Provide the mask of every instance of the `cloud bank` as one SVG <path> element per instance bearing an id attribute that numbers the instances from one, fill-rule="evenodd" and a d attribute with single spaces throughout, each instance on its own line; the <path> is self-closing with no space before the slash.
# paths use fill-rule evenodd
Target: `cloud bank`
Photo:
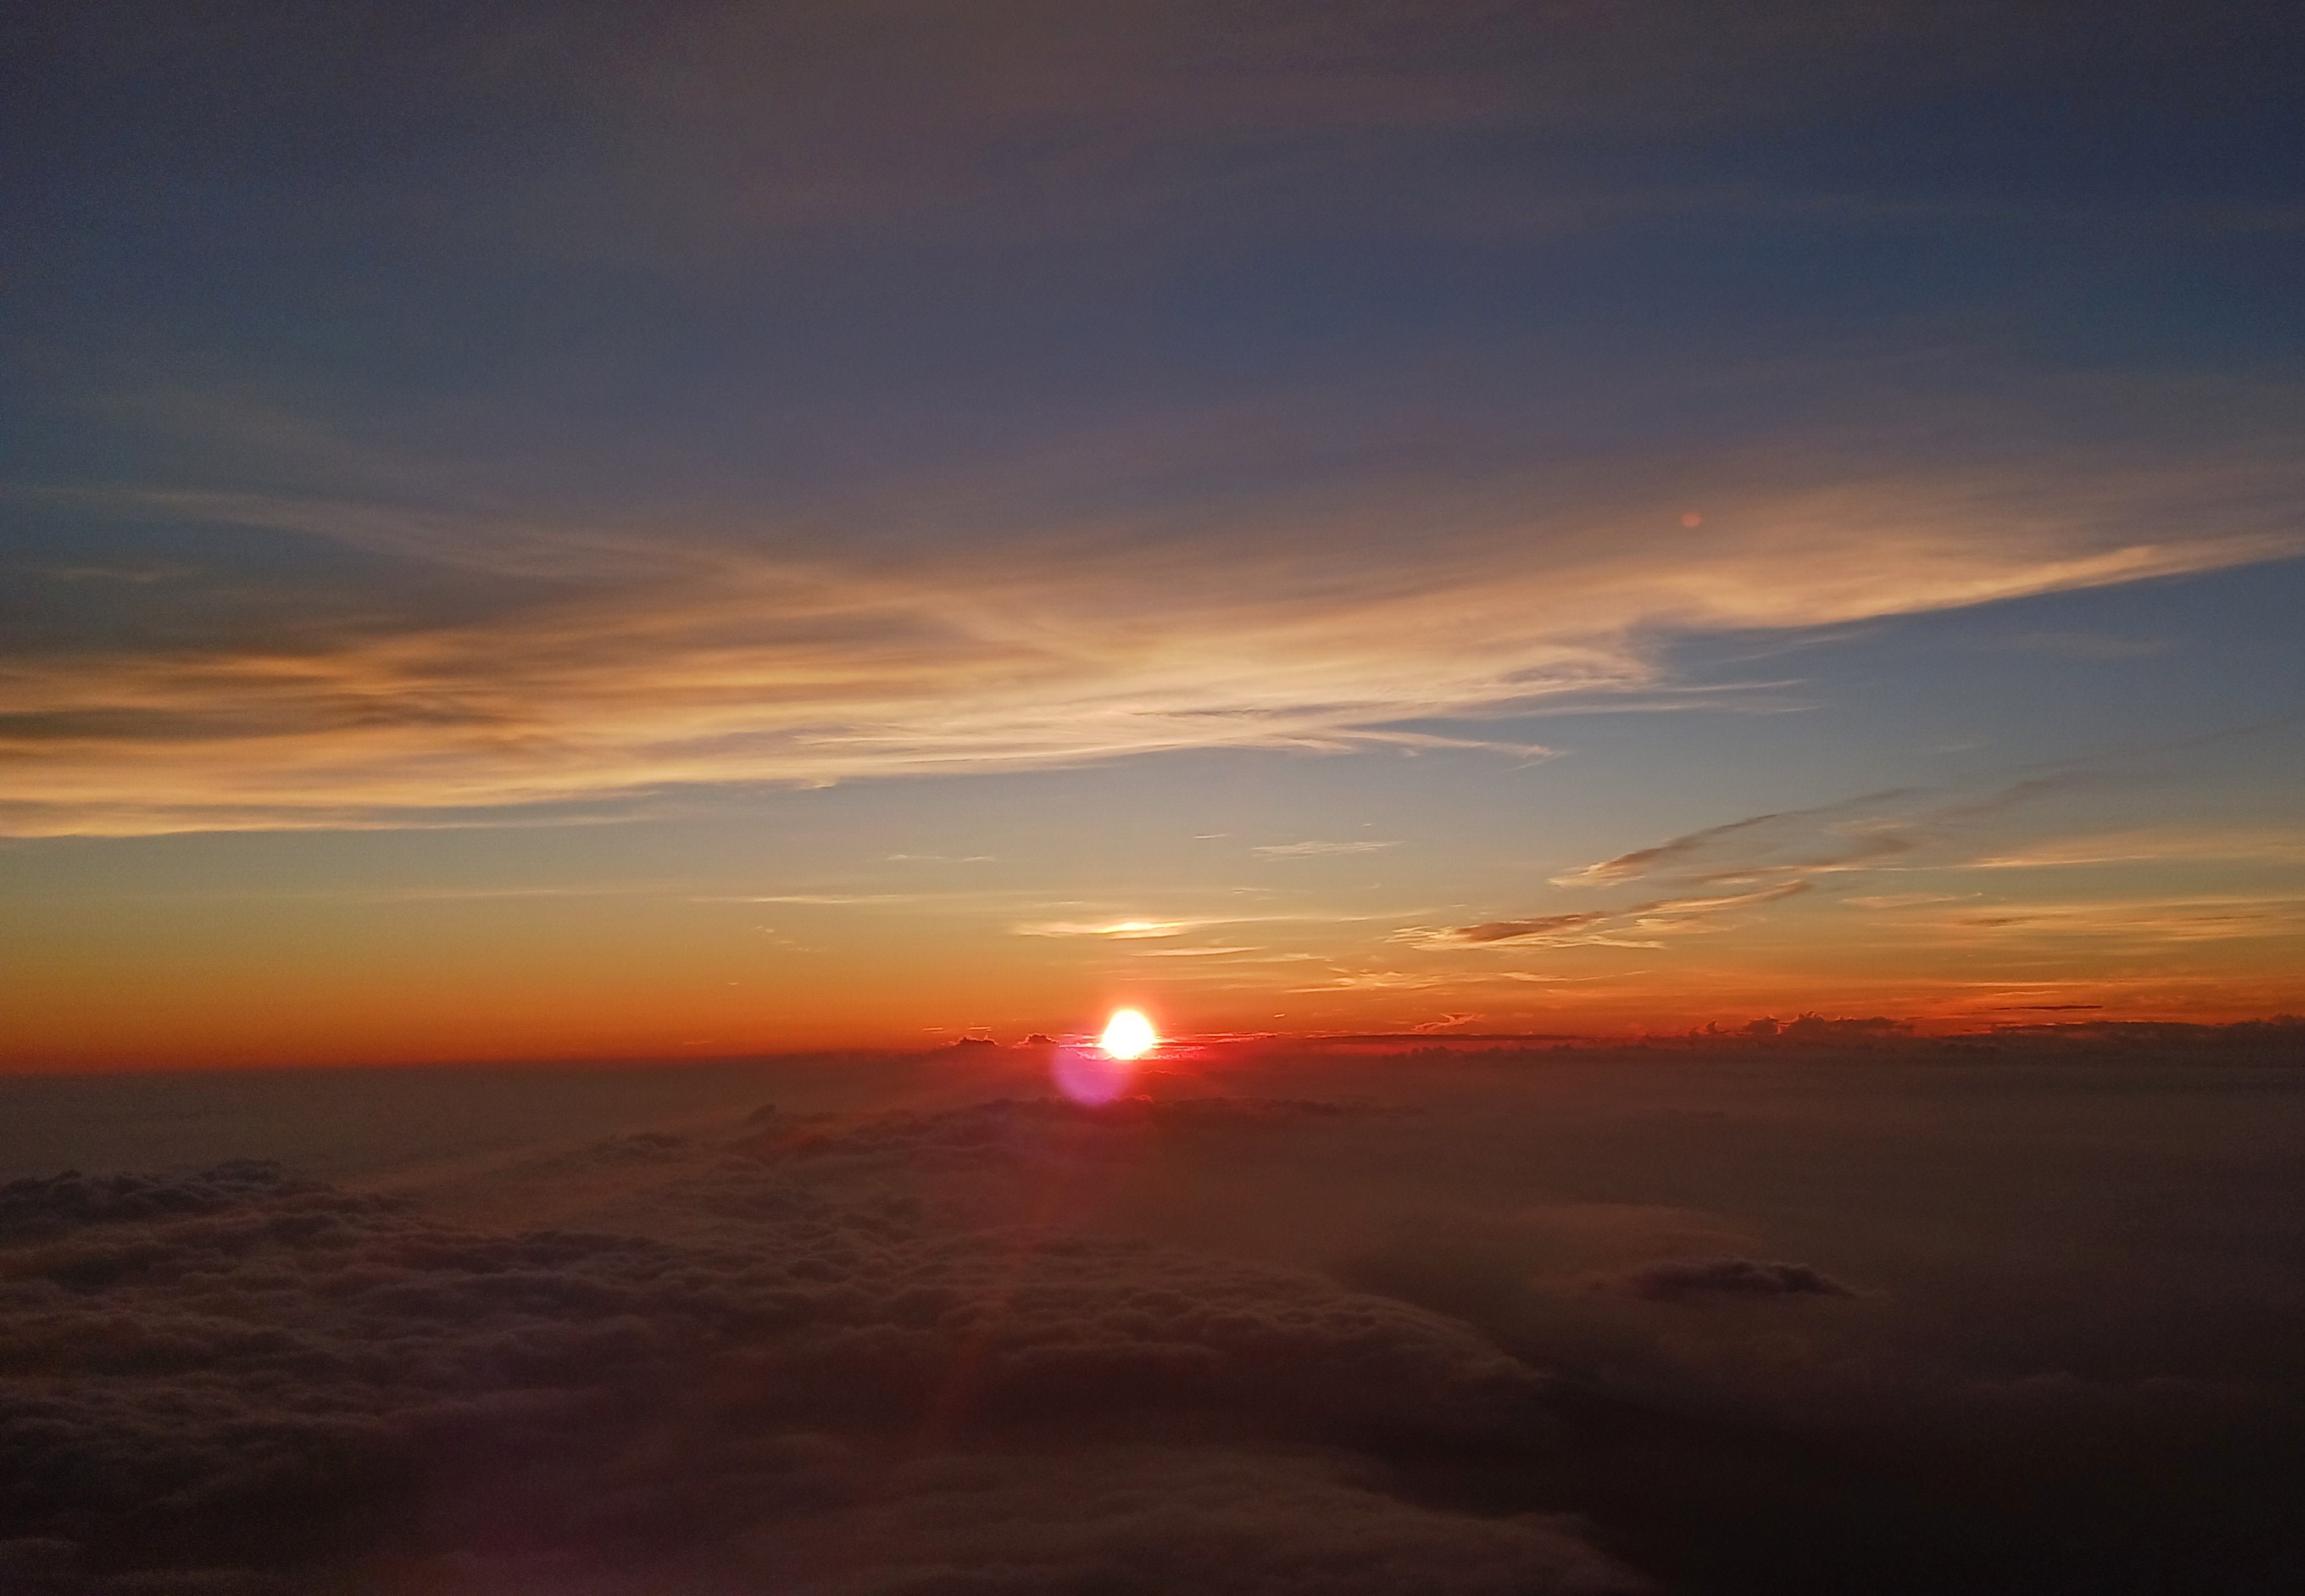
<path id="1" fill-rule="evenodd" d="M 2258 1053 L 1947 1055 L 1918 1040 L 1878 1048 L 1352 1057 L 1242 1051 L 1145 1075 L 1152 1095 L 1091 1110 L 1038 1096 L 1042 1050 L 979 1049 L 876 1077 L 798 1061 L 702 1084 L 670 1069 L 633 1081 L 624 1112 L 682 1120 L 572 1146 L 547 1108 L 586 1090 L 578 1074 L 528 1078 L 501 1100 L 418 1073 L 319 1082 L 271 1131 L 320 1146 L 343 1135 L 325 1106 L 413 1131 L 453 1099 L 459 1138 L 521 1129 L 518 1157 L 449 1157 L 420 1136 L 352 1190 L 242 1160 L 190 1174 L 38 1176 L 0 1185 L 0 1573 L 38 1596 L 268 1596 L 333 1589 L 647 1596 L 770 1589 L 814 1595 L 1213 1592 L 1830 1593 L 2284 1589 L 2298 1433 L 2289 1174 L 2295 1115 L 2269 1032 Z M 176 1105 L 187 1145 L 224 1136 L 209 1091 L 115 1082 L 43 1084 L 59 1108 Z M 89 1148 L 110 1134 L 87 1112 L 62 1140 Z"/>
<path id="2" fill-rule="evenodd" d="M 1646 1588 L 1561 1515 L 1480 1515 L 1400 1495 L 1366 1437 L 1543 1453 L 1553 1445 L 1544 1379 L 1454 1321 L 1314 1277 L 1049 1226 L 969 1229 L 897 1190 L 907 1169 L 1010 1185 L 1115 1143 L 1226 1133 L 1266 1138 L 1351 1111 L 1323 1104 L 1206 1101 L 1089 1116 L 1059 1104 L 1004 1104 L 829 1129 L 770 1113 L 721 1163 L 669 1186 L 653 1217 L 686 1240 L 588 1232 L 478 1233 L 248 1162 L 183 1178 L 51 1176 L 0 1187 L 0 1563 L 62 1592 L 278 1592 L 362 1570 L 438 1592 L 751 1588 L 833 1592 L 1077 1591 L 1634 1592 Z M 680 1164 L 695 1151 L 677 1136 L 623 1137 L 531 1174 L 563 1179 Z"/>

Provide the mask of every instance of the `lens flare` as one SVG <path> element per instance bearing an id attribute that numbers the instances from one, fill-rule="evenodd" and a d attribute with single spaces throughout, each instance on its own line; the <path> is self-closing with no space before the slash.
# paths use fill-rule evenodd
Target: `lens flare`
<path id="1" fill-rule="evenodd" d="M 1150 1022 L 1139 1012 L 1133 1009 L 1120 1009 L 1112 1014 L 1100 1040 L 1101 1048 L 1110 1057 L 1120 1059 L 1135 1059 L 1152 1048 L 1160 1040 Z"/>

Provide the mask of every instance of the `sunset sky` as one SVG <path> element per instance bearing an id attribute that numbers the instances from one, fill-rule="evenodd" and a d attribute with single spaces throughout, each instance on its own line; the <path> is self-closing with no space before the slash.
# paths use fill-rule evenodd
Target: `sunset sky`
<path id="1" fill-rule="evenodd" d="M 1669 1031 L 1808 1010 L 1960 1028 L 2080 1018 L 2224 1020 L 2305 1009 L 2305 259 L 2293 7 L 2007 4 L 1165 3 L 56 4 L 26 24 L 1 100 L 0 1069 L 733 1055 L 1090 1031 L 1126 1002 L 1172 1035 Z"/>

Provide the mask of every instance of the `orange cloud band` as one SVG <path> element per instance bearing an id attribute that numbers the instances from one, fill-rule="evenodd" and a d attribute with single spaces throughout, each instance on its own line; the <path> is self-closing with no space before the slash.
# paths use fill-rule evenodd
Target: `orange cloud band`
<path id="1" fill-rule="evenodd" d="M 1504 492 L 1451 505 L 1369 493 L 1346 525 L 1283 508 L 1241 514 L 1218 533 L 1161 541 L 1051 531 L 889 573 L 779 557 L 726 539 L 417 517 L 355 505 L 181 493 L 141 496 L 142 513 L 234 522 L 529 576 L 554 564 L 578 574 L 484 622 L 296 625 L 230 646 L 21 656 L 0 669 L 1 830 L 28 836 L 440 823 L 477 811 L 631 796 L 702 783 L 825 784 L 878 775 L 1031 768 L 1177 749 L 1491 746 L 1528 759 L 1542 747 L 1399 730 L 1405 719 L 1492 714 L 1657 685 L 1652 640 L 1673 632 L 1813 626 L 2214 568 L 2298 552 L 2305 539 L 2250 513 L 2168 541 L 2136 539 L 2140 504 L 2186 497 L 2190 480 L 2097 478 L 2084 484 L 2005 477 L 1873 480 L 1722 505 L 1696 536 L 1671 517 L 1603 508 L 1538 517 Z M 1405 531 L 1446 528 L 1401 554 Z"/>

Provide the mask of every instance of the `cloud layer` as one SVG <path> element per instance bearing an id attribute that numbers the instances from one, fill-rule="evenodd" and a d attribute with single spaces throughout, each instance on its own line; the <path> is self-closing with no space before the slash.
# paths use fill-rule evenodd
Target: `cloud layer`
<path id="1" fill-rule="evenodd" d="M 909 1168 L 1028 1186 L 1057 1162 L 1133 1142 L 1225 1132 L 1266 1137 L 1346 1111 L 1315 1103 L 1126 1106 L 1102 1120 L 1050 1103 L 889 1117 L 829 1133 L 770 1114 L 729 1160 L 670 1186 L 655 1211 L 687 1241 L 596 1233 L 478 1234 L 247 1162 L 186 1178 L 57 1176 L 1 1187 L 0 1331 L 0 1557 L 47 1574 L 58 1592 L 273 1589 L 336 1570 L 383 1567 L 430 1591 L 546 1591 L 583 1571 L 588 1588 L 624 1593 L 758 1583 L 821 1592 L 1144 1589 L 1632 1592 L 1644 1587 L 1557 1516 L 1474 1516 L 1395 1495 L 1358 1438 L 1380 1432 L 1541 1452 L 1552 1445 L 1544 1380 L 1457 1323 L 1311 1277 L 1049 1227 L 961 1231 L 898 1191 Z M 577 1179 L 693 1158 L 678 1137 L 616 1140 L 533 1175 Z"/>
<path id="2" fill-rule="evenodd" d="M 1525 711 L 1658 683 L 1654 639 L 1692 632 L 1812 626 L 2194 571 L 2292 552 L 2296 538 L 2227 505 L 2222 531 L 2190 508 L 2185 539 L 2139 541 L 2135 528 L 2178 514 L 2185 485 L 2131 480 L 1893 476 L 1748 494 L 1692 535 L 1660 511 L 1554 502 L 1538 482 L 1448 501 L 1379 488 L 1343 506 L 1238 505 L 1221 532 L 1160 539 L 1068 528 L 921 556 L 900 571 L 748 548 L 719 529 L 592 530 L 413 515 L 356 504 L 166 494 L 147 508 L 285 537 L 344 540 L 404 561 L 490 569 L 522 596 L 478 622 L 444 623 L 421 614 L 270 619 L 251 638 L 16 652 L 0 673 L 0 745 L 11 774 L 0 819 L 20 835 L 438 823 L 519 806 L 622 800 L 699 784 L 821 784 L 880 775 L 1030 768 L 1181 749 L 1484 747 L 1478 731 L 1442 737 L 1399 723 Z M 1445 527 L 1404 564 L 1391 554 L 1408 525 Z"/>
<path id="3" fill-rule="evenodd" d="M 2294 1217 L 2284 1201 L 2296 1115 L 2271 1029 L 2241 1051 L 2200 1038 L 2173 1062 L 2141 1036 L 2110 1065 L 2088 1043 L 1946 1055 L 1927 1041 L 1765 1048 L 1315 1057 L 1235 1050 L 1144 1076 L 1153 1095 L 1090 1110 L 1037 1096 L 1043 1050 L 976 1049 L 889 1074 L 795 1062 L 691 1082 L 665 1069 L 619 1088 L 626 1130 L 578 1143 L 555 1108 L 591 1090 L 575 1071 L 477 1091 L 422 1072 L 314 1082 L 268 1133 L 318 1148 L 344 1136 L 335 1112 L 414 1134 L 350 1189 L 243 1160 L 187 1175 L 48 1175 L 0 1185 L 0 1572 L 38 1596 L 273 1596 L 332 1588 L 651 1596 L 778 1589 L 814 1596 L 1328 1592 L 1833 1593 L 2284 1589 L 2296 1458 Z M 215 1145 L 218 1082 L 43 1082 L 73 1123 L 50 1140 L 85 1150 L 139 1107 Z"/>

